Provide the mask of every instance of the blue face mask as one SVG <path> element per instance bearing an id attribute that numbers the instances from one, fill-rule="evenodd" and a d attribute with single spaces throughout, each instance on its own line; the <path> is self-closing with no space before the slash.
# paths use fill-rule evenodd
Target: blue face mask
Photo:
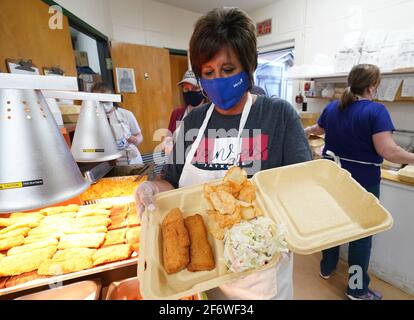
<path id="1" fill-rule="evenodd" d="M 224 110 L 229 110 L 237 104 L 248 89 L 249 84 L 249 80 L 248 76 L 246 72 L 242 72 L 238 74 L 230 77 L 222 78 L 210 79 L 212 80 L 202 79 L 200 81 L 202 86 L 205 91 L 210 99 L 215 105 Z"/>

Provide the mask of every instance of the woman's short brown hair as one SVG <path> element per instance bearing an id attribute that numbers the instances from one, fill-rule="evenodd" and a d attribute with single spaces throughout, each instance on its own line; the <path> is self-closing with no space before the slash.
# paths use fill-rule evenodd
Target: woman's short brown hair
<path id="1" fill-rule="evenodd" d="M 197 77 L 201 78 L 201 66 L 213 58 L 222 48 L 227 47 L 233 49 L 239 60 L 244 70 L 248 74 L 250 82 L 250 90 L 254 81 L 253 74 L 257 67 L 257 51 L 256 28 L 254 22 L 245 12 L 238 8 L 218 8 L 209 12 L 197 21 L 193 34 L 190 41 L 190 57 L 193 70 Z"/>

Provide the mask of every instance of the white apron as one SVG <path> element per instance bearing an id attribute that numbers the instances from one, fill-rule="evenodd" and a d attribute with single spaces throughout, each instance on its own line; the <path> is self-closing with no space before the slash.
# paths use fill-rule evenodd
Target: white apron
<path id="1" fill-rule="evenodd" d="M 143 162 L 141 155 L 136 145 L 127 142 L 127 139 L 131 136 L 131 132 L 128 124 L 128 120 L 123 118 L 121 113 L 120 113 L 115 109 L 109 116 L 109 122 L 111 126 L 116 142 L 120 151 L 121 151 L 122 155 L 116 162 L 117 166 L 131 165 L 135 165 L 142 164 Z"/>
<path id="2" fill-rule="evenodd" d="M 284 254 L 277 265 L 267 270 L 254 273 L 254 274 L 238 279 L 207 292 L 209 299 L 232 300 L 265 300 L 288 299 L 293 299 L 293 255 L 289 254 Z M 227 170 L 220 170 L 210 171 L 197 168 L 191 164 L 200 143 L 203 137 L 209 121 L 216 105 L 212 104 L 208 110 L 206 116 L 197 136 L 186 158 L 184 167 L 179 182 L 179 187 L 183 187 L 192 185 L 205 183 L 212 180 L 222 178 L 226 175 Z M 244 107 L 240 122 L 236 146 L 236 155 L 240 156 L 241 140 L 241 136 L 252 106 L 252 97 L 249 92 L 247 101 Z"/>

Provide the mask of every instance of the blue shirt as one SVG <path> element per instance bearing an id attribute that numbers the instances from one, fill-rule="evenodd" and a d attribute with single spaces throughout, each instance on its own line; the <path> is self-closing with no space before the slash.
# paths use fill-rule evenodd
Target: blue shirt
<path id="1" fill-rule="evenodd" d="M 368 100 L 360 100 L 351 104 L 343 111 L 339 110 L 339 101 L 334 101 L 327 105 L 318 121 L 318 125 L 325 130 L 325 146 L 323 152 L 325 156 L 327 150 L 334 152 L 336 156 L 359 161 L 375 163 L 383 163 L 383 158 L 376 151 L 372 139 L 373 135 L 381 132 L 394 131 L 395 129 L 390 116 L 385 106 L 381 104 Z M 350 172 L 353 178 L 366 188 L 380 183 L 381 175 L 380 166 L 362 164 L 341 160 L 342 167 Z"/>

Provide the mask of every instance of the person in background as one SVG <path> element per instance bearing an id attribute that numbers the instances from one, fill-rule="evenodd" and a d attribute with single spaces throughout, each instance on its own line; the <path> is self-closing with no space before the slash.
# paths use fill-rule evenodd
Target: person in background
<path id="1" fill-rule="evenodd" d="M 167 155 L 172 151 L 173 145 L 173 136 L 175 132 L 179 125 L 184 119 L 191 111 L 205 103 L 206 103 L 206 97 L 204 96 L 199 83 L 193 71 L 187 70 L 184 74 L 182 80 L 176 85 L 181 86 L 184 100 L 186 106 L 175 108 L 170 117 L 169 126 L 168 125 L 169 134 L 165 137 L 164 141 L 165 151 Z"/>
<path id="2" fill-rule="evenodd" d="M 181 122 L 192 110 L 202 105 L 206 100 L 201 89 L 198 81 L 193 71 L 187 70 L 184 74 L 182 80 L 176 85 L 181 86 L 185 105 L 184 107 L 179 107 L 175 108 L 171 115 L 168 128 L 173 135 L 177 127 L 177 122 Z"/>
<path id="3" fill-rule="evenodd" d="M 361 64 L 353 67 L 348 76 L 348 86 L 342 96 L 340 101 L 334 101 L 327 105 L 316 124 L 305 129 L 306 134 L 325 135 L 325 144 L 323 155 L 334 160 L 351 173 L 352 177 L 357 181 L 369 192 L 379 198 L 381 173 L 380 168 L 383 158 L 395 163 L 414 164 L 414 154 L 406 152 L 394 142 L 392 134 L 395 129 L 390 116 L 385 106 L 372 100 L 380 83 L 380 69 L 374 65 L 366 64 Z M 369 288 L 370 279 L 368 273 L 372 241 L 372 236 L 363 239 L 351 242 L 349 246 L 348 259 L 349 266 L 359 266 L 363 274 L 363 286 L 359 288 L 352 288 L 348 286 L 347 295 L 351 300 L 381 300 L 382 294 Z M 325 279 L 329 278 L 336 268 L 339 257 L 339 247 L 324 250 L 320 268 L 320 276 Z M 351 272 L 350 277 L 355 274 Z"/>
<path id="4" fill-rule="evenodd" d="M 243 167 L 250 177 L 259 171 L 307 161 L 311 160 L 311 152 L 298 114 L 287 101 L 250 94 L 253 84 L 253 74 L 257 67 L 257 44 L 255 24 L 247 14 L 238 8 L 220 8 L 209 12 L 197 21 L 190 43 L 190 53 L 192 68 L 208 97 L 213 102 L 197 108 L 187 115 L 182 123 L 169 161 L 164 168 L 163 179 L 158 181 L 146 181 L 137 188 L 135 195 L 138 210 L 142 213 L 147 209 L 148 214 L 155 209 L 154 195 L 159 192 L 203 183 L 224 177 L 228 169 L 234 165 Z M 226 284 L 208 292 L 209 299 L 293 299 L 293 255 L 287 252 L 275 266 Z"/>
<path id="5" fill-rule="evenodd" d="M 102 104 L 107 116 L 117 144 L 119 149 L 122 153 L 122 158 L 117 159 L 116 163 L 118 166 L 133 165 L 139 165 L 144 164 L 139 150 L 139 146 L 143 141 L 143 136 L 138 123 L 133 113 L 128 110 L 122 108 L 111 102 L 106 102 Z M 91 92 L 100 93 L 113 94 L 114 92 L 110 86 L 102 81 L 94 85 Z"/>

